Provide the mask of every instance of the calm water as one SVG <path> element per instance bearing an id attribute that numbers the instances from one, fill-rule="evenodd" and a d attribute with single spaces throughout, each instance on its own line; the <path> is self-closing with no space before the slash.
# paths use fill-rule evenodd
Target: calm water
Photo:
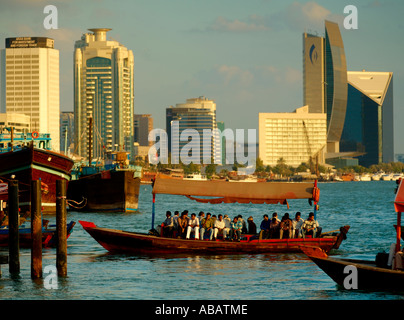
<path id="1" fill-rule="evenodd" d="M 403 299 L 404 295 L 381 292 L 347 291 L 340 288 L 313 263 L 302 254 L 285 254 L 210 256 L 141 256 L 115 255 L 109 254 L 82 229 L 77 220 L 88 220 L 105 227 L 144 232 L 150 229 L 151 217 L 151 186 L 141 185 L 139 212 L 128 214 L 86 213 L 68 212 L 68 221 L 73 220 L 78 223 L 68 241 L 68 278 L 58 280 L 58 289 L 45 289 L 43 280 L 32 281 L 30 277 L 30 250 L 21 249 L 21 274 L 16 280 L 10 276 L 7 265 L 2 266 L 2 276 L 0 280 L 0 299 L 42 300 L 57 299 L 70 300 L 99 299 L 198 300 L 265 300 L 269 299 L 286 300 L 292 299 L 303 300 L 384 300 Z M 338 229 L 347 223 L 351 226 L 347 239 L 333 254 L 342 257 L 373 259 L 378 252 L 388 249 L 395 240 L 395 231 L 393 227 L 396 217 L 393 206 L 395 182 L 369 182 L 321 183 L 320 210 L 317 217 L 324 231 Z M 209 211 L 214 214 L 227 213 L 230 217 L 241 213 L 245 219 L 252 214 L 258 227 L 264 213 L 271 214 L 276 210 L 281 217 L 286 211 L 293 215 L 297 211 L 301 211 L 304 218 L 312 210 L 307 201 L 300 200 L 290 201 L 290 210 L 284 206 L 230 204 L 210 205 L 200 204 L 179 196 L 156 195 L 157 224 L 162 221 L 166 210 L 174 211 L 187 209 L 191 212 Z M 55 264 L 55 249 L 43 249 L 43 267 Z M 53 223 L 55 216 L 47 216 Z"/>

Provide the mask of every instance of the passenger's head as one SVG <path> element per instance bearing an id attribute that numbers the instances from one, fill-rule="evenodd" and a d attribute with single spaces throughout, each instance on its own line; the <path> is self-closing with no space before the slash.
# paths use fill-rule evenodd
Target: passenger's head
<path id="1" fill-rule="evenodd" d="M 171 212 L 169 211 L 167 211 L 166 214 L 167 217 L 171 216 Z"/>

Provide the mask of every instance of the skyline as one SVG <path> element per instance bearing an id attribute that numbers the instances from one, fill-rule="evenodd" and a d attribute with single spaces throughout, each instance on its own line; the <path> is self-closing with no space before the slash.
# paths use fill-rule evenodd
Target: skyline
<path id="1" fill-rule="evenodd" d="M 61 111 L 73 111 L 73 62 L 74 42 L 91 28 L 101 27 L 112 28 L 108 36 L 134 52 L 135 65 L 134 70 L 134 114 L 151 114 L 154 119 L 154 127 L 165 129 L 165 108 L 191 98 L 202 96 L 214 100 L 217 105 L 217 121 L 224 121 L 227 128 L 236 129 L 258 129 L 258 113 L 263 112 L 290 112 L 303 106 L 303 70 L 302 57 L 304 32 L 323 34 L 325 19 L 339 23 L 346 54 L 348 71 L 385 71 L 394 73 L 395 153 L 404 153 L 404 142 L 399 139 L 404 130 L 399 124 L 404 114 L 402 106 L 403 94 L 403 67 L 400 56 L 404 48 L 402 37 L 404 25 L 400 17 L 404 4 L 399 1 L 350 1 L 346 3 L 327 1 L 285 1 L 257 0 L 248 2 L 223 0 L 218 3 L 211 1 L 204 2 L 177 0 L 166 2 L 159 0 L 144 2 L 90 0 L 85 2 L 56 0 L 51 3 L 58 9 L 58 30 L 47 30 L 42 26 L 46 16 L 43 12 L 44 7 L 50 3 L 42 0 L 33 1 L 21 0 L 10 2 L 1 0 L 0 38 L 4 49 L 5 38 L 23 36 L 43 36 L 55 39 L 55 48 L 60 51 L 60 101 Z M 358 8 L 358 30 L 347 30 L 343 28 L 344 7 L 351 4 Z"/>

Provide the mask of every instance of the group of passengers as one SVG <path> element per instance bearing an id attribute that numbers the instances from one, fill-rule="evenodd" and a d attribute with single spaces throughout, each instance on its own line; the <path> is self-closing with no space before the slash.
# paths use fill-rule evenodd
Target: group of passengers
<path id="1" fill-rule="evenodd" d="M 232 221 L 227 214 L 212 215 L 210 212 L 206 213 L 206 218 L 204 212 L 199 212 L 198 218 L 194 212 L 189 217 L 187 209 L 180 214 L 179 211 L 175 211 L 173 217 L 170 211 L 166 211 L 166 219 L 161 225 L 161 234 L 165 237 L 176 237 L 184 239 L 190 239 L 192 235 L 194 239 L 202 239 L 215 240 L 219 237 L 225 240 L 236 241 L 240 241 L 242 234 L 246 234 L 257 235 L 257 228 L 251 216 L 245 221 L 241 215 L 235 216 Z M 264 215 L 260 226 L 259 239 L 290 238 L 299 238 L 311 235 L 313 238 L 321 234 L 321 228 L 316 220 L 314 220 L 314 214 L 310 213 L 308 219 L 302 220 L 300 212 L 296 212 L 295 219 L 291 220 L 287 212 L 280 221 L 274 212 L 270 221 L 267 214 Z"/>
<path id="2" fill-rule="evenodd" d="M 322 229 L 317 221 L 314 217 L 314 213 L 310 212 L 307 219 L 305 221 L 301 216 L 301 212 L 296 212 L 294 220 L 290 219 L 289 214 L 285 213 L 281 220 L 278 217 L 277 213 L 274 212 L 270 221 L 266 213 L 263 217 L 263 221 L 261 222 L 260 229 L 259 239 L 272 239 L 295 238 L 305 238 L 310 235 L 312 238 L 319 237 L 321 233 Z"/>

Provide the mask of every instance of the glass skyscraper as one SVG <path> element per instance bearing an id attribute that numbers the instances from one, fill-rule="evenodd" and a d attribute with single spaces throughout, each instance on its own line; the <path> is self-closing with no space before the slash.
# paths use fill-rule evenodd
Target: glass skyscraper
<path id="1" fill-rule="evenodd" d="M 106 40 L 106 33 L 112 29 L 98 28 L 96 29 L 88 29 L 94 33 L 85 33 L 75 44 L 74 65 L 74 89 L 75 141 L 77 153 L 87 158 L 89 150 L 88 142 L 89 134 L 89 119 L 92 118 L 93 125 L 92 140 L 92 158 L 102 157 L 105 151 L 113 151 L 117 150 L 131 152 L 133 147 L 133 130 L 134 98 L 133 77 L 134 61 L 133 52 L 116 41 Z"/>
<path id="2" fill-rule="evenodd" d="M 339 152 L 339 143 L 344 123 L 346 110 L 347 96 L 347 70 L 345 53 L 343 43 L 338 24 L 330 21 L 325 21 L 325 37 L 304 33 L 303 38 L 303 89 L 304 94 L 303 101 L 304 105 L 308 105 L 310 113 L 327 113 L 327 152 L 332 153 Z"/>
<path id="3" fill-rule="evenodd" d="M 168 149 L 171 154 L 171 159 L 172 163 L 179 163 L 181 154 L 185 146 L 191 150 L 197 150 L 199 154 L 193 154 L 189 151 L 188 157 L 195 163 L 201 164 L 210 162 L 215 163 L 221 158 L 221 152 L 220 139 L 217 139 L 213 136 L 208 136 L 204 130 L 208 129 L 214 134 L 213 130 L 217 129 L 216 112 L 216 105 L 213 100 L 209 100 L 203 96 L 198 98 L 188 99 L 182 104 L 177 104 L 166 109 L 166 127 L 168 138 Z M 181 140 L 181 136 L 186 128 L 198 136 L 198 139 L 187 137 Z M 204 144 L 207 147 L 203 148 Z"/>
<path id="4" fill-rule="evenodd" d="M 341 152 L 356 152 L 363 155 L 358 156 L 359 164 L 367 167 L 374 164 L 386 163 L 394 161 L 393 103 L 393 73 L 389 72 L 371 72 L 362 71 L 358 72 L 348 72 L 348 100 L 346 117 L 340 145 Z"/>

